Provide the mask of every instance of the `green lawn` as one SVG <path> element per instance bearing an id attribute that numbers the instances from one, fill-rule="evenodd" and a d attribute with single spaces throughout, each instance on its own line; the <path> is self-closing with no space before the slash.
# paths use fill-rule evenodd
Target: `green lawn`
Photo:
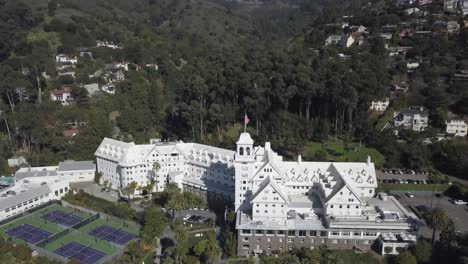
<path id="1" fill-rule="evenodd" d="M 393 190 L 412 191 L 432 191 L 443 192 L 448 189 L 451 185 L 443 184 L 406 184 L 384 183 L 380 183 L 378 189 L 381 191 Z"/>
<path id="2" fill-rule="evenodd" d="M 379 152 L 376 149 L 367 147 L 363 144 L 361 144 L 354 142 L 348 144 L 346 149 L 343 141 L 339 139 L 330 138 L 324 143 L 314 142 L 310 142 L 306 144 L 304 148 L 303 155 L 304 159 L 309 160 L 315 160 L 317 153 L 321 152 L 324 156 L 323 158 L 327 160 L 343 162 L 347 161 L 350 162 L 365 162 L 369 155 L 377 168 L 381 167 L 384 164 L 385 160 L 384 156 Z"/>

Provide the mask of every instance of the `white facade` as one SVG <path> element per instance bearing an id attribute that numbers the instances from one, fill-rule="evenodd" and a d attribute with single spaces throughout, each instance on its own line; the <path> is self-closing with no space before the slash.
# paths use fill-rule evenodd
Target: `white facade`
<path id="1" fill-rule="evenodd" d="M 56 55 L 56 62 L 62 64 L 77 64 L 78 60 L 77 57 L 72 57 L 62 54 L 58 54 L 60 55 Z"/>
<path id="2" fill-rule="evenodd" d="M 57 174 L 60 178 L 68 180 L 70 182 L 80 182 L 93 181 L 95 176 L 96 167 L 93 161 L 79 161 L 67 160 L 60 163 L 57 169 Z"/>
<path id="3" fill-rule="evenodd" d="M 14 185 L 5 189 L 0 192 L 0 220 L 3 220 L 52 200 L 60 200 L 69 190 L 69 181 L 61 179 L 57 176 L 47 176 L 45 177 L 27 177 L 20 180 L 16 181 Z"/>
<path id="4" fill-rule="evenodd" d="M 446 121 L 446 132 L 447 134 L 456 136 L 465 137 L 467 134 L 468 126 L 464 120 L 449 120 L 451 121 Z"/>
<path id="5" fill-rule="evenodd" d="M 384 112 L 388 107 L 390 103 L 390 102 L 389 98 L 385 98 L 385 100 L 379 101 L 372 101 L 371 104 L 370 109 L 371 111 L 375 111 Z"/>
<path id="6" fill-rule="evenodd" d="M 65 88 L 58 90 L 54 90 L 50 92 L 50 98 L 52 101 L 56 101 L 60 102 L 63 106 L 69 105 L 69 102 L 73 100 L 71 93 L 71 88 L 65 87 L 67 88 Z"/>
<path id="7" fill-rule="evenodd" d="M 236 227 L 239 233 L 238 255 L 249 255 L 262 253 L 271 254 L 273 250 L 285 251 L 297 247 L 312 247 L 326 245 L 332 248 L 350 248 L 354 247 L 369 248 L 373 241 L 384 235 L 400 234 L 406 236 L 413 228 L 412 224 L 419 221 L 413 213 L 409 212 L 394 198 L 385 194 L 376 195 L 377 181 L 374 165 L 369 157 L 366 162 L 304 162 L 300 155 L 296 161 L 286 161 L 271 149 L 270 143 L 266 142 L 264 146 L 254 146 L 253 141 L 248 133 L 242 133 L 238 142 L 235 157 L 235 195 Z"/>
<path id="8" fill-rule="evenodd" d="M 410 107 L 410 108 L 398 111 L 395 111 L 393 118 L 393 124 L 398 127 L 402 127 L 406 129 L 410 129 L 414 131 L 421 131 L 425 130 L 428 126 L 428 112 L 424 108 L 420 107 Z"/>
<path id="9" fill-rule="evenodd" d="M 97 41 L 96 44 L 97 47 L 105 47 L 113 49 L 121 49 L 121 47 L 117 45 L 112 42 L 104 41 Z"/>
<path id="10" fill-rule="evenodd" d="M 234 152 L 232 151 L 195 143 L 171 142 L 151 142 L 150 144 L 138 145 L 127 143 L 105 138 L 95 152 L 97 167 L 97 171 L 102 173 L 101 182 L 107 181 L 112 184 L 111 188 L 120 189 L 124 188 L 134 181 L 140 186 L 147 186 L 153 178 L 156 182 L 155 191 L 163 191 L 166 183 L 170 181 L 177 183 L 181 189 L 185 185 L 215 192 L 232 198 L 234 186 L 234 173 L 233 166 Z M 155 164 L 159 164 L 160 170 L 155 170 Z"/>

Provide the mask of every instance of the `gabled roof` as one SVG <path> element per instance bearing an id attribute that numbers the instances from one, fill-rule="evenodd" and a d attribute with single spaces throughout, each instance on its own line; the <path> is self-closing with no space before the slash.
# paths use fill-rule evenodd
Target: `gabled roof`
<path id="1" fill-rule="evenodd" d="M 273 179 L 269 176 L 261 183 L 260 187 L 254 195 L 252 196 L 251 203 L 264 191 L 267 186 L 271 186 L 282 198 L 287 204 L 288 202 L 288 200 L 286 196 L 282 193 L 281 189 Z"/>
<path id="2" fill-rule="evenodd" d="M 362 201 L 357 194 L 353 189 L 352 187 L 348 185 L 343 181 L 339 183 L 338 183 L 333 191 L 326 199 L 326 203 L 328 203 L 337 193 L 346 188 L 351 192 L 360 203 L 362 203 Z"/>

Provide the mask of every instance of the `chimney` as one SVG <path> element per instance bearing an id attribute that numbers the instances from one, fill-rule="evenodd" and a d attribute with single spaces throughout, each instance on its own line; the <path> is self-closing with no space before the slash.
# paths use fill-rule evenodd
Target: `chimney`
<path id="1" fill-rule="evenodd" d="M 370 166 L 371 160 L 371 158 L 368 154 L 367 158 L 367 162 L 366 162 L 368 166 Z"/>
<path id="2" fill-rule="evenodd" d="M 299 153 L 298 158 L 298 164 L 300 165 L 302 161 L 302 157 Z"/>
<path id="3" fill-rule="evenodd" d="M 270 150 L 271 148 L 271 146 L 270 142 L 265 142 L 265 150 Z"/>

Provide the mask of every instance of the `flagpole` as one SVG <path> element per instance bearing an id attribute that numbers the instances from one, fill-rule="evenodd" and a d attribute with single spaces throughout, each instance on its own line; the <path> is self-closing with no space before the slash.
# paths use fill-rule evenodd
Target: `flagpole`
<path id="1" fill-rule="evenodd" d="M 246 131 L 246 124 L 245 115 L 244 118 L 244 134 Z"/>

